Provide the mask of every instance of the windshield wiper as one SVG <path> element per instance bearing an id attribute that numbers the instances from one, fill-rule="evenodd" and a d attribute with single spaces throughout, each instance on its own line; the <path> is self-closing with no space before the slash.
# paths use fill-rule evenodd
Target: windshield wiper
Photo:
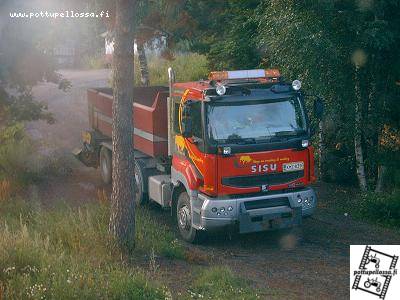
<path id="1" fill-rule="evenodd" d="M 230 143 L 241 144 L 245 144 L 254 143 L 256 141 L 255 138 L 227 138 L 225 141 L 225 143 Z"/>
<path id="2" fill-rule="evenodd" d="M 307 133 L 306 132 L 305 130 L 295 130 L 293 131 L 283 131 L 275 132 L 275 136 L 278 137 L 284 137 L 297 136 L 303 134 Z"/>

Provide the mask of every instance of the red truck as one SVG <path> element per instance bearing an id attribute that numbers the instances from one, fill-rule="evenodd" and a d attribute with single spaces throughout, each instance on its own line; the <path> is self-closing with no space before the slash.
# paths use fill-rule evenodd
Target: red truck
<path id="1" fill-rule="evenodd" d="M 175 83 L 173 70 L 169 68 L 170 86 L 135 87 L 134 91 L 133 114 L 136 192 L 136 203 L 141 204 L 149 200 L 157 203 L 164 208 L 170 208 L 182 238 L 190 242 L 198 241 L 206 231 L 233 228 L 243 233 L 291 227 L 301 225 L 303 217 L 311 215 L 315 211 L 317 196 L 310 186 L 316 179 L 314 173 L 314 150 L 309 142 L 311 129 L 300 81 L 296 80 L 292 83 L 285 83 L 277 69 L 211 72 L 207 81 Z M 83 148 L 74 154 L 87 166 L 98 167 L 104 182 L 111 183 L 112 90 L 108 87 L 87 90 L 89 118 L 91 129 L 83 133 Z M 322 115 L 322 102 L 318 97 L 314 102 L 314 113 Z"/>

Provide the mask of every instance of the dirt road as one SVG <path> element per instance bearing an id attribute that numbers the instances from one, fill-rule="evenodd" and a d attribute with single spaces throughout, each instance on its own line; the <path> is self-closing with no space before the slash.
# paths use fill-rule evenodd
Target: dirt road
<path id="1" fill-rule="evenodd" d="M 213 236 L 203 246 L 187 246 L 210 257 L 210 265 L 222 264 L 227 265 L 243 277 L 248 278 L 254 286 L 284 292 L 283 298 L 306 299 L 347 299 L 349 295 L 349 244 L 400 244 L 400 233 L 355 221 L 350 216 L 338 215 L 332 208 L 337 198 L 350 196 L 333 185 L 317 184 L 316 189 L 320 200 L 318 210 L 314 217 L 305 220 L 302 229 L 302 242 L 297 242 L 291 234 L 267 233 L 253 234 L 230 238 L 226 236 Z M 53 125 L 37 122 L 29 125 L 29 132 L 42 145 L 41 149 L 44 153 L 56 151 L 71 159 L 69 152 L 80 144 L 80 132 L 87 127 L 86 87 L 105 86 L 111 73 L 105 69 L 95 71 L 62 71 L 63 75 L 72 82 L 72 89 L 66 93 L 60 91 L 53 84 L 43 84 L 35 87 L 34 93 L 37 98 L 46 102 L 57 119 L 57 123 Z M 96 189 L 104 187 L 96 170 L 90 169 L 70 159 L 72 174 L 63 179 L 55 178 L 39 187 L 39 197 L 48 202 L 56 201 L 62 198 L 75 204 L 96 199 Z M 171 262 L 160 262 L 166 274 L 171 274 L 172 278 L 166 280 L 169 285 L 177 285 L 175 268 L 182 268 L 183 272 L 190 271 L 190 265 L 178 264 Z M 169 213 L 155 209 L 151 211 L 163 222 L 170 224 Z"/>

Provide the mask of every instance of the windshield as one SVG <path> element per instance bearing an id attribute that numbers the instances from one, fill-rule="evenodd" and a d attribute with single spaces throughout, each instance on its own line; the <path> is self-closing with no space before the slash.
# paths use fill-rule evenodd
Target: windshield
<path id="1" fill-rule="evenodd" d="M 229 104 L 219 103 L 209 104 L 207 112 L 208 119 L 207 126 L 207 134 L 210 139 L 222 143 L 226 142 L 268 140 L 274 137 L 286 137 L 295 136 L 306 133 L 306 123 L 303 108 L 298 98 L 288 98 L 272 102 L 260 101 L 251 103 Z"/>

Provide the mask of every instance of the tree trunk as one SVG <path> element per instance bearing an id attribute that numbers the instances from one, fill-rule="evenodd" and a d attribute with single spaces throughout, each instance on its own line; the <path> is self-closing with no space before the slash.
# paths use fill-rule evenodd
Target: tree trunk
<path id="1" fill-rule="evenodd" d="M 109 227 L 109 231 L 115 238 L 120 247 L 126 250 L 131 251 L 134 247 L 135 219 L 134 194 L 134 174 L 133 135 L 132 114 L 133 109 L 134 49 L 133 45 L 134 37 L 134 19 L 135 5 L 136 1 L 128 0 L 116 0 L 115 39 L 113 65 L 114 92 L 112 130 L 112 146 L 113 150 L 112 159 L 112 182 L 111 211 Z"/>
<path id="2" fill-rule="evenodd" d="M 137 48 L 139 65 L 140 69 L 141 83 L 142 86 L 149 86 L 149 73 L 148 68 L 146 55 L 144 47 L 144 43 L 141 41 L 137 41 Z"/>
<path id="3" fill-rule="evenodd" d="M 367 191 L 367 186 L 363 154 L 362 143 L 362 132 L 361 128 L 362 124 L 362 100 L 358 70 L 356 66 L 355 73 L 355 94 L 356 98 L 355 105 L 355 127 L 354 142 L 356 163 L 356 167 L 359 184 L 362 191 Z"/>
<path id="4" fill-rule="evenodd" d="M 376 185 L 375 192 L 379 193 L 382 192 L 383 188 L 384 181 L 384 177 L 386 170 L 386 166 L 380 165 L 378 167 L 378 172 L 377 181 Z"/>

